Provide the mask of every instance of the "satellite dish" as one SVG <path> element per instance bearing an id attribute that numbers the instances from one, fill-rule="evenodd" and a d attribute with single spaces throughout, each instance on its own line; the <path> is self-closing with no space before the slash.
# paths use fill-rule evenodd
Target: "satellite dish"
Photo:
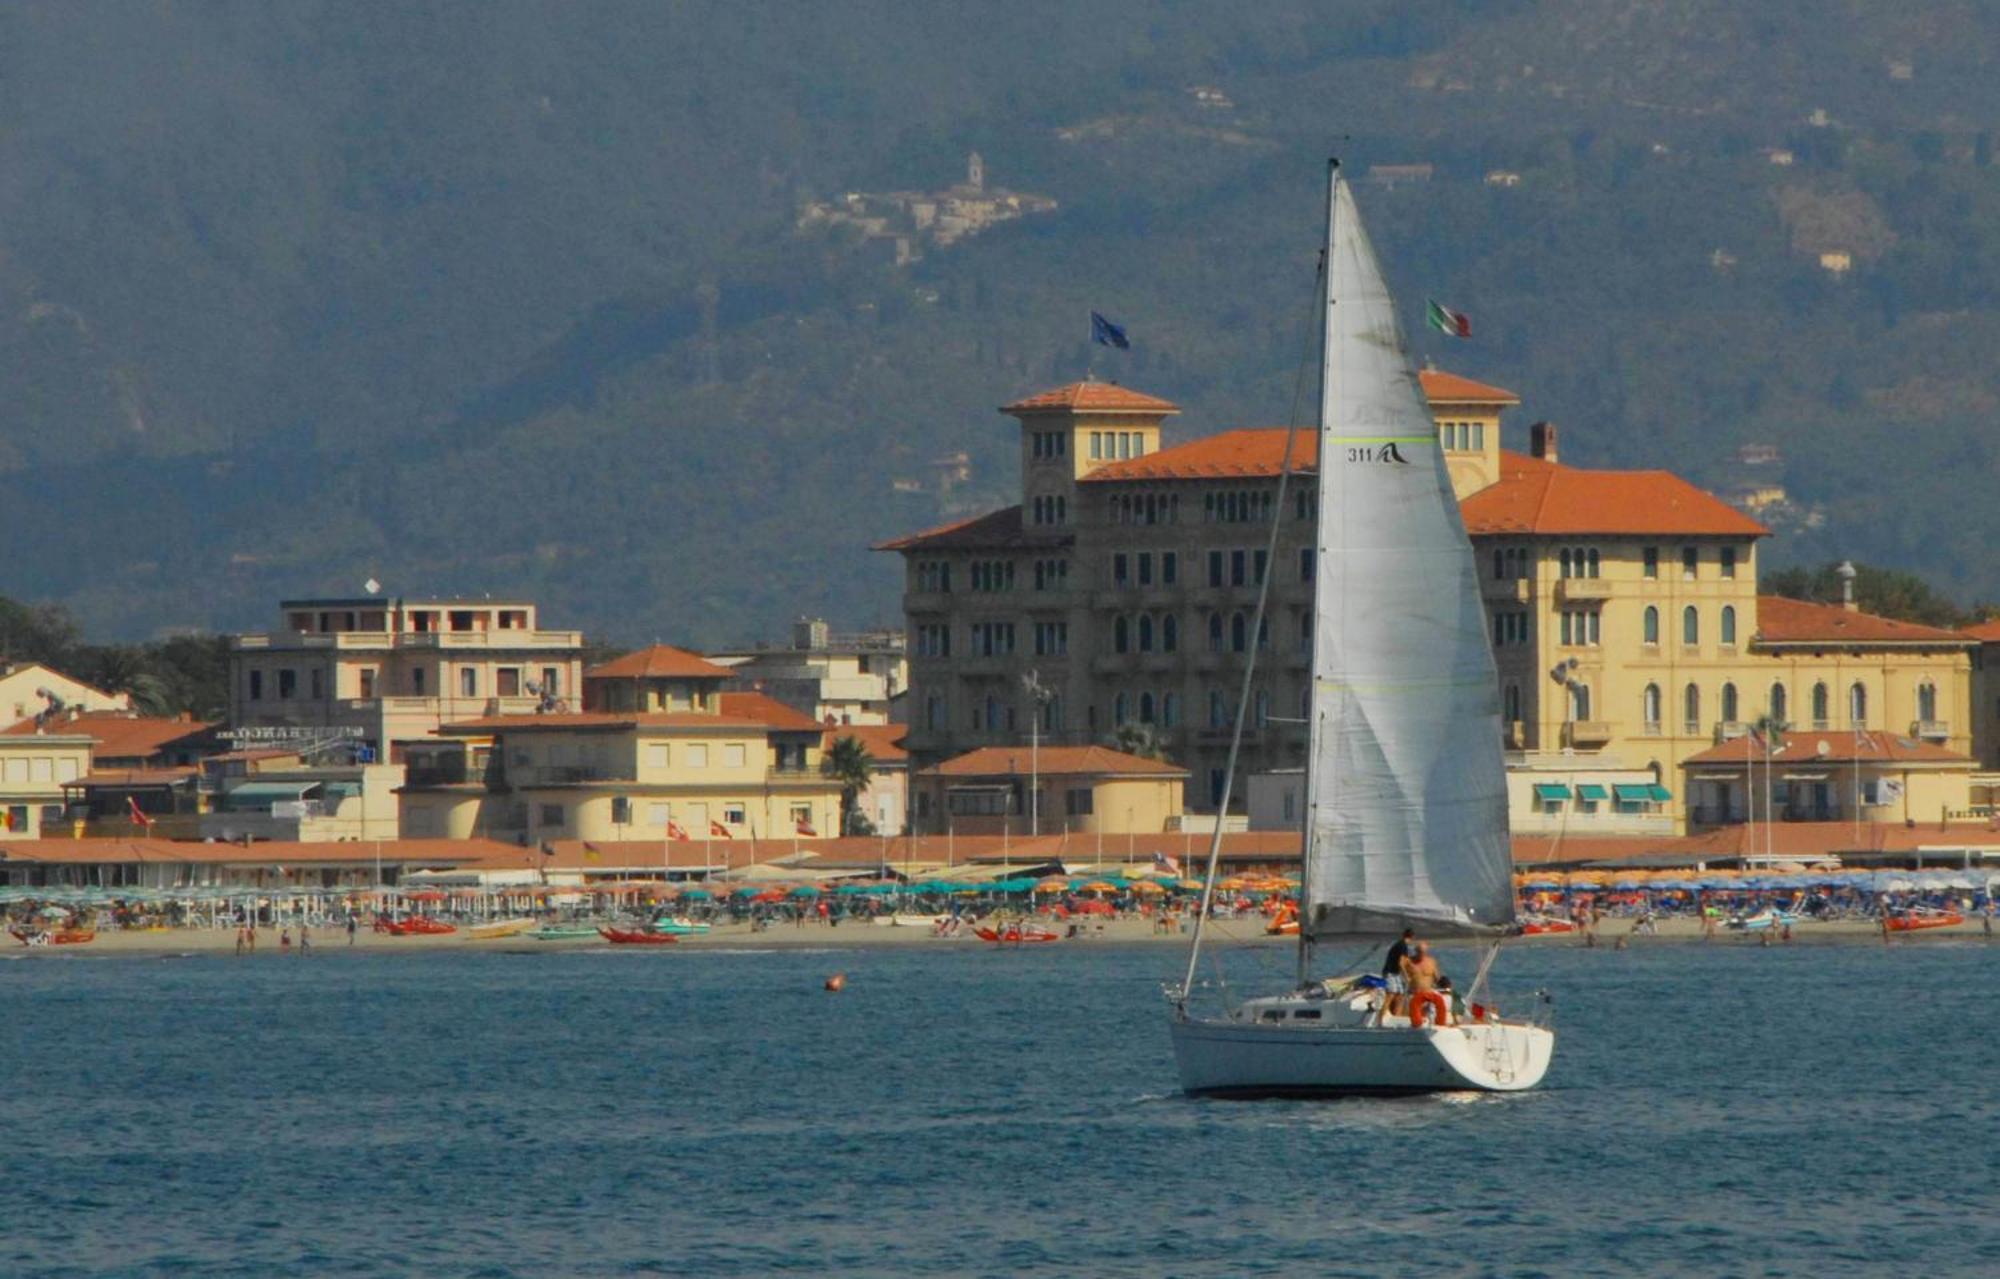
<path id="1" fill-rule="evenodd" d="M 363 585 L 363 589 L 371 596 L 377 594 L 381 589 L 381 584 L 375 578 L 371 577 Z"/>

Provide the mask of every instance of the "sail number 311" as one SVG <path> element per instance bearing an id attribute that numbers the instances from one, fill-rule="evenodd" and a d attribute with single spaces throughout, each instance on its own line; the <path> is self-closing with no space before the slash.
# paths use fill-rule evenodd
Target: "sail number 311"
<path id="1" fill-rule="evenodd" d="M 1381 446 L 1351 446 L 1346 449 L 1346 461 L 1350 463 L 1373 463 L 1408 465 L 1408 459 L 1402 455 L 1395 441 Z"/>

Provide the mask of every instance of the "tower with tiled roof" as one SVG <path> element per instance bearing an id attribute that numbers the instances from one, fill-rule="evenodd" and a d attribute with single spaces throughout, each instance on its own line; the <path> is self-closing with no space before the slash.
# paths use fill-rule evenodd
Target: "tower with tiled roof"
<path id="1" fill-rule="evenodd" d="M 1076 482 L 1104 465 L 1157 452 L 1161 446 L 1161 427 L 1166 418 L 1180 412 L 1171 402 L 1111 383 L 1085 380 L 1036 394 L 1003 406 L 1000 411 L 1018 420 L 1021 432 L 1022 517 L 1024 525 L 1032 530 L 1065 531 L 1073 521 Z"/>

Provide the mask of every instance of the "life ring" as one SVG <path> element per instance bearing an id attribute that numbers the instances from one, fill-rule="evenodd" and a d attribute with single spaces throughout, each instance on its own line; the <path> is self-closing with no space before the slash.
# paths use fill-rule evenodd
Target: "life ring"
<path id="1" fill-rule="evenodd" d="M 1435 1014 L 1431 1023 L 1442 1027 L 1447 1021 L 1449 1006 L 1444 996 L 1436 990 L 1426 990 L 1410 994 L 1410 1018 L 1412 1027 L 1423 1027 L 1426 1023 L 1422 1012 L 1427 1006 L 1435 1008 Z"/>

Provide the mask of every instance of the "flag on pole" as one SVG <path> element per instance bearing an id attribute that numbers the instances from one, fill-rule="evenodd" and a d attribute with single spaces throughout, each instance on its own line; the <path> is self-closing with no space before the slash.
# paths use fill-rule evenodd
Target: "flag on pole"
<path id="1" fill-rule="evenodd" d="M 127 800 L 132 820 L 150 832 L 154 824 L 154 820 L 139 807 L 135 796 L 128 795 Z"/>
<path id="2" fill-rule="evenodd" d="M 1154 868 L 1176 876 L 1180 875 L 1180 865 L 1178 860 L 1163 852 L 1154 852 L 1153 861 Z"/>
<path id="3" fill-rule="evenodd" d="M 677 823 L 669 820 L 667 824 L 667 834 L 670 839 L 688 841 L 690 837 L 686 831 Z"/>
<path id="4" fill-rule="evenodd" d="M 1109 320 L 1100 313 L 1091 311 L 1091 339 L 1093 343 L 1129 350 L 1130 344 L 1125 329 Z"/>
<path id="5" fill-rule="evenodd" d="M 1471 335 L 1470 317 L 1449 309 L 1433 299 L 1427 301 L 1427 322 L 1430 327 L 1451 336 L 1467 340 Z"/>
<path id="6" fill-rule="evenodd" d="M 712 836 L 724 839 L 732 838 L 730 831 L 719 821 L 710 820 L 710 832 Z"/>

